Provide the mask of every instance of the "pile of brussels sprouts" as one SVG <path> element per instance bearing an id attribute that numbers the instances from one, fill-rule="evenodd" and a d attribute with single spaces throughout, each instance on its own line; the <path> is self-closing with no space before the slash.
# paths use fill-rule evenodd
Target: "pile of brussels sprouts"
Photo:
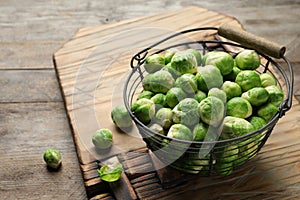
<path id="1" fill-rule="evenodd" d="M 260 56 L 253 50 L 243 50 L 235 55 L 220 51 L 212 51 L 203 55 L 196 49 L 179 50 L 173 47 L 162 54 L 152 54 L 145 59 L 144 66 L 146 72 L 142 82 L 143 89 L 131 106 L 131 111 L 138 120 L 157 133 L 172 138 L 193 142 L 225 140 L 239 137 L 260 129 L 266 125 L 279 110 L 279 106 L 283 100 L 284 94 L 273 75 L 266 73 L 259 73 L 255 70 L 260 66 Z M 232 173 L 235 168 L 254 156 L 263 137 L 264 132 L 247 139 L 221 146 L 215 146 L 213 162 L 214 168 L 219 175 L 227 175 Z M 183 152 L 183 154 L 176 157 L 172 166 L 182 171 L 190 173 L 198 173 L 206 169 L 209 164 L 208 154 L 204 155 Z M 112 110 L 111 117 L 116 126 L 125 131 L 132 126 L 132 120 L 124 105 L 119 105 Z M 169 140 L 156 140 L 156 142 L 161 141 L 161 147 L 167 147 Z M 172 152 L 168 156 L 172 160 Z"/>
<path id="2" fill-rule="evenodd" d="M 256 125 L 251 122 L 254 117 L 265 124 L 271 119 L 278 110 L 280 104 L 283 100 L 284 94 L 280 87 L 278 87 L 276 79 L 269 73 L 259 73 L 255 71 L 260 65 L 260 56 L 253 50 L 243 50 L 234 57 L 226 52 L 211 51 L 202 56 L 199 51 L 192 49 L 180 51 L 176 49 L 168 49 L 164 55 L 156 54 L 147 57 L 144 63 L 145 70 L 148 72 L 145 76 L 142 83 L 144 90 L 138 95 L 137 100 L 131 105 L 131 110 L 138 119 L 143 123 L 151 126 L 155 124 L 161 127 L 160 133 L 176 139 L 201 141 L 204 137 L 203 135 L 199 136 L 197 131 L 199 126 L 205 127 L 209 126 L 216 127 L 224 127 L 220 139 L 227 139 L 237 137 L 251 132 L 257 129 Z M 175 133 L 173 127 L 177 127 Z"/>
<path id="3" fill-rule="evenodd" d="M 269 73 L 259 73 L 255 70 L 260 66 L 260 57 L 255 51 L 246 49 L 234 55 L 221 51 L 212 51 L 202 55 L 199 51 L 194 49 L 182 50 L 172 48 L 161 54 L 152 54 L 145 59 L 144 66 L 146 73 L 142 82 L 143 90 L 132 105 L 131 110 L 140 121 L 151 129 L 170 138 L 192 141 L 202 141 L 207 137 L 208 129 L 212 129 L 221 130 L 217 140 L 224 140 L 238 137 L 252 132 L 261 128 L 269 122 L 279 109 L 279 105 L 283 100 L 284 94 L 273 75 Z M 234 160 L 238 156 L 243 156 L 242 148 L 230 146 L 225 148 L 232 148 L 233 150 L 224 149 L 223 153 L 233 152 L 236 156 L 220 155 L 221 158 L 227 157 L 227 160 Z M 216 162 L 222 163 L 224 159 L 220 159 Z M 229 169 L 225 174 L 228 174 Z"/>

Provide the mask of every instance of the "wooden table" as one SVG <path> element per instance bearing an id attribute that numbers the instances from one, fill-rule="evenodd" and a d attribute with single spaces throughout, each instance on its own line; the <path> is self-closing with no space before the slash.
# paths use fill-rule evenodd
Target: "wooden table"
<path id="1" fill-rule="evenodd" d="M 135 17 L 140 17 L 178 9 L 191 5 L 198 5 L 202 7 L 236 17 L 243 25 L 249 31 L 285 45 L 288 50 L 286 55 L 293 62 L 295 73 L 295 97 L 300 97 L 299 78 L 300 74 L 299 45 L 299 13 L 300 5 L 299 1 L 291 1 L 286 5 L 279 1 L 266 2 L 252 1 L 247 4 L 242 1 L 182 1 L 147 1 L 147 7 L 143 1 L 123 1 L 119 0 L 105 3 L 101 1 L 60 1 L 38 2 L 31 0 L 27 1 L 4 1 L 0 3 L 0 47 L 1 51 L 0 58 L 0 92 L 0 159 L 0 199 L 86 199 L 86 193 L 68 121 L 52 61 L 52 54 L 76 32 L 77 28 L 112 23 Z M 42 157 L 44 150 L 49 147 L 55 147 L 63 152 L 63 166 L 59 172 L 49 172 L 46 168 Z"/>

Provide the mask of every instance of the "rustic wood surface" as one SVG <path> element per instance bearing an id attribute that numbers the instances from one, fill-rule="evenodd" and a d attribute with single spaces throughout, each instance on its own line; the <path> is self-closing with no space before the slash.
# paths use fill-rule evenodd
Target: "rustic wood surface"
<path id="1" fill-rule="evenodd" d="M 246 30 L 280 43 L 286 45 L 288 50 L 286 55 L 293 62 L 295 73 L 295 95 L 299 98 L 299 78 L 300 74 L 299 53 L 299 16 L 300 2 L 296 0 L 282 1 L 278 0 L 270 1 L 261 0 L 249 1 L 241 1 L 237 0 L 229 1 L 194 1 L 182 0 L 174 2 L 165 0 L 161 1 L 150 0 L 146 2 L 139 0 L 117 1 L 84 1 L 80 0 L 70 1 L 37 1 L 33 0 L 23 1 L 9 1 L 0 1 L 0 47 L 1 51 L 0 60 L 1 107 L 0 112 L 1 121 L 0 132 L 0 199 L 86 199 L 86 193 L 71 133 L 55 73 L 52 60 L 52 54 L 71 38 L 78 28 L 108 24 L 127 19 L 160 13 L 178 9 L 191 5 L 196 5 L 235 17 L 242 23 Z M 42 159 L 43 150 L 51 146 L 56 147 L 62 151 L 64 157 L 62 169 L 56 173 L 48 172 Z M 299 184 L 290 186 L 294 195 L 299 194 Z M 94 198 L 110 199 L 110 194 L 104 193 Z M 296 124 L 287 123 L 286 127 L 295 127 Z M 292 168 L 298 168 L 299 164 L 296 160 Z M 292 195 L 280 199 L 293 199 Z M 89 184 L 93 185 L 92 180 Z"/>

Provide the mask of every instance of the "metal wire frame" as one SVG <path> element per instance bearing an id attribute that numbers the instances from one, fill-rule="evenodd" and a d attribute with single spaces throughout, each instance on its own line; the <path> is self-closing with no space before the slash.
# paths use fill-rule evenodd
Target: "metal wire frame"
<path id="1" fill-rule="evenodd" d="M 294 79 L 292 66 L 286 57 L 283 56 L 282 59 L 287 66 L 289 76 L 285 72 L 280 63 L 276 62 L 270 57 L 261 52 L 258 52 L 260 56 L 267 60 L 266 65 L 260 64 L 264 68 L 263 72 L 268 72 L 272 74 L 278 74 L 283 80 L 285 84 L 281 84 L 276 76 L 278 84 L 281 88 L 286 87 L 286 93 L 285 98 L 279 107 L 279 110 L 267 124 L 260 129 L 245 135 L 231 139 L 199 142 L 197 141 L 186 141 L 167 137 L 152 130 L 146 125 L 139 121 L 131 111 L 130 108 L 146 73 L 143 68 L 143 64 L 150 50 L 159 45 L 177 36 L 188 33 L 193 32 L 211 30 L 219 30 L 214 27 L 205 27 L 181 31 L 165 38 L 139 52 L 133 56 L 130 63 L 132 70 L 125 83 L 123 95 L 125 106 L 136 124 L 139 131 L 147 145 L 163 162 L 170 164 L 174 168 L 190 173 L 198 173 L 204 176 L 208 176 L 216 174 L 228 174 L 232 171 L 231 165 L 234 161 L 236 169 L 257 154 L 266 142 L 278 120 L 292 107 L 292 99 Z M 195 44 L 201 44 L 203 53 L 228 45 L 239 48 L 248 49 L 237 43 L 214 40 L 199 40 L 175 44 L 162 48 L 152 53 L 161 53 L 170 48 Z M 226 162 L 226 155 L 221 158 L 219 154 L 226 154 L 225 149 L 235 145 L 237 147 L 227 150 L 234 152 L 235 148 L 240 149 L 244 149 L 244 151 L 239 151 L 238 155 L 230 153 L 229 157 L 236 157 L 230 162 Z M 186 157 L 193 155 L 199 154 L 200 149 L 203 150 L 203 148 L 209 152 L 205 158 L 195 156 L 188 160 L 193 163 L 187 163 L 183 166 L 184 161 L 181 161 Z M 172 154 L 179 157 L 176 162 L 172 162 Z M 274 66 L 277 71 L 275 73 L 270 69 L 270 65 Z M 229 52 L 234 56 L 237 54 Z M 222 51 L 227 51 L 223 47 Z M 185 153 L 181 155 L 182 151 Z M 219 163 L 223 166 L 220 167 Z"/>

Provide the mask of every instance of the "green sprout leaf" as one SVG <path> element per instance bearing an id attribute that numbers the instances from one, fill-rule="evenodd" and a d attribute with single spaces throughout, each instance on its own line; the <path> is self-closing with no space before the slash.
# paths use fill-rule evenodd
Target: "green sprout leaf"
<path id="1" fill-rule="evenodd" d="M 104 181 L 109 182 L 114 182 L 120 179 L 123 169 L 122 165 L 119 163 L 114 163 L 116 164 L 108 165 L 104 165 L 99 169 L 97 170 L 98 172 L 99 177 Z"/>

